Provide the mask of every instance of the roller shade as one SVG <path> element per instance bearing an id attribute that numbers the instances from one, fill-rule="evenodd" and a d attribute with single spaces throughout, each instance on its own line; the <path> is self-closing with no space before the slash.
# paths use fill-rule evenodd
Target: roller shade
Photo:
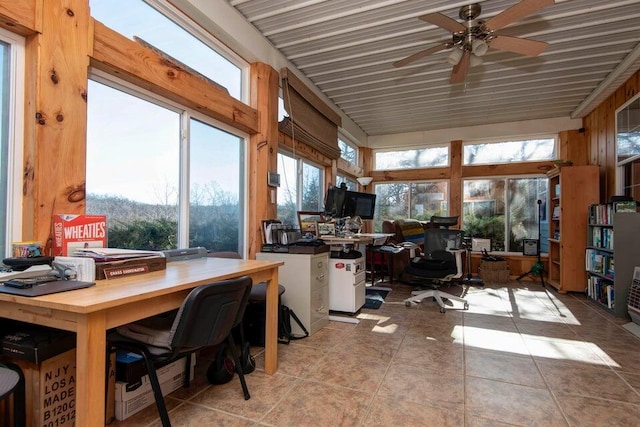
<path id="1" fill-rule="evenodd" d="M 289 117 L 279 123 L 279 130 L 297 140 L 303 142 L 315 149 L 322 154 L 332 159 L 338 159 L 340 155 L 340 150 L 338 146 L 338 128 L 341 124 L 341 118 L 335 112 L 288 69 L 281 69 L 284 105 Z"/>

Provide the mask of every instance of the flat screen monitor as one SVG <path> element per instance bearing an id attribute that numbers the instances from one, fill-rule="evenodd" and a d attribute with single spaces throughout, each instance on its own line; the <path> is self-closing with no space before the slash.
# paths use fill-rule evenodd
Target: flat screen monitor
<path id="1" fill-rule="evenodd" d="M 343 215 L 351 217 L 358 216 L 363 219 L 369 220 L 374 218 L 376 196 L 375 194 L 347 191 L 345 199 Z"/>
<path id="2" fill-rule="evenodd" d="M 330 187 L 327 191 L 325 198 L 325 209 L 324 211 L 326 216 L 331 217 L 339 218 L 344 217 L 345 197 L 348 190 L 336 187 Z"/>

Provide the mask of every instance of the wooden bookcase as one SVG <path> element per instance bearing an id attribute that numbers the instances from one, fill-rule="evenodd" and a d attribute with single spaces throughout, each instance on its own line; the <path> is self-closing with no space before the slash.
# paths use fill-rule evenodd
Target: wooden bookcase
<path id="1" fill-rule="evenodd" d="M 599 203 L 599 167 L 594 165 L 586 166 L 565 166 L 561 168 L 554 168 L 547 173 L 549 180 L 549 260 L 548 283 L 557 289 L 560 293 L 573 292 L 584 292 L 586 288 L 586 273 L 584 267 L 584 259 L 587 242 L 587 212 L 590 205 Z"/>
<path id="2" fill-rule="evenodd" d="M 628 315 L 627 305 L 628 291 L 632 282 L 634 267 L 640 265 L 640 246 L 636 240 L 640 233 L 640 213 L 632 212 L 616 212 L 614 206 L 610 205 L 594 205 L 589 208 L 587 237 L 588 241 L 585 260 L 585 267 L 587 275 L 587 296 L 614 313 L 618 317 L 624 317 Z"/>

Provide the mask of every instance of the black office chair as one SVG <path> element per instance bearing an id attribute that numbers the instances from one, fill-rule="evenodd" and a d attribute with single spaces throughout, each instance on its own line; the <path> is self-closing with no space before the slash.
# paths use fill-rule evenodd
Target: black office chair
<path id="1" fill-rule="evenodd" d="M 17 365 L 6 362 L 0 364 L 0 401 L 5 401 L 5 408 L 8 408 L 9 397 L 13 396 L 13 423 L 9 424 L 7 417 L 9 417 L 9 411 L 6 411 L 3 425 L 12 425 L 16 427 L 24 427 L 26 424 L 25 399 L 25 380 L 21 369 Z"/>
<path id="2" fill-rule="evenodd" d="M 440 286 L 451 283 L 463 277 L 462 253 L 466 251 L 462 249 L 463 231 L 444 228 L 431 228 L 425 230 L 424 251 L 423 255 L 412 259 L 405 272 L 431 288 L 426 290 L 413 291 L 411 297 L 405 300 L 405 305 L 410 306 L 414 303 L 420 303 L 424 298 L 432 297 L 436 300 L 442 313 L 447 310 L 443 298 L 462 303 L 465 310 L 469 308 L 468 302 L 464 299 L 438 290 Z"/>
<path id="3" fill-rule="evenodd" d="M 231 352 L 242 387 L 245 400 L 251 399 L 249 393 L 231 330 L 242 320 L 252 286 L 252 280 L 249 276 L 200 286 L 191 291 L 177 312 L 172 323 L 168 324 L 162 317 L 146 319 L 117 328 L 117 332 L 108 335 L 108 342 L 116 348 L 122 348 L 142 355 L 145 361 L 159 414 L 164 427 L 171 425 L 154 365 L 159 362 L 168 363 L 191 354 L 203 347 L 214 346 L 226 341 Z M 185 373 L 185 385 L 188 386 L 190 371 Z"/>

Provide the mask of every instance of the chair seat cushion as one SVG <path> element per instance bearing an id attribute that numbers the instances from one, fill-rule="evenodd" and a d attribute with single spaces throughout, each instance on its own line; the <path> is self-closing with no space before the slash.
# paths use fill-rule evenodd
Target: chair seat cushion
<path id="1" fill-rule="evenodd" d="M 149 348 L 150 353 L 155 354 L 161 354 L 171 351 L 170 341 L 172 334 L 173 336 L 171 329 L 155 329 L 135 323 L 131 323 L 117 328 L 117 332 L 122 336 L 155 348 Z"/>
<path id="2" fill-rule="evenodd" d="M 457 268 L 455 258 L 452 253 L 445 251 L 434 251 L 426 256 L 414 259 L 407 268 L 407 272 L 410 274 L 423 277 L 434 278 L 438 278 L 446 276 L 448 274 L 453 274 L 457 272 Z"/>

